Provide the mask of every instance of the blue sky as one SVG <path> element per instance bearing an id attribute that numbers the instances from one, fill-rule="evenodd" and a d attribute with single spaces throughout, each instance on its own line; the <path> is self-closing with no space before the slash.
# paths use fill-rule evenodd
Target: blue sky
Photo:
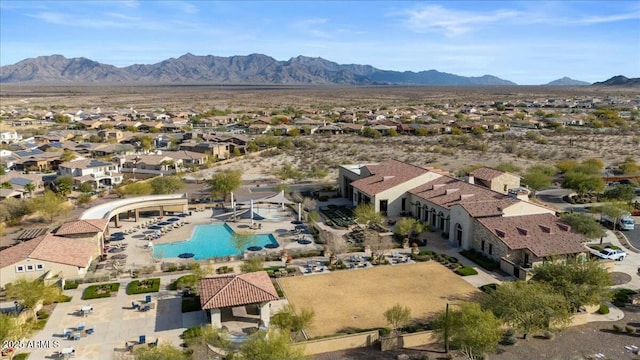
<path id="1" fill-rule="evenodd" d="M 430 2 L 368 1 L 138 1 L 35 1 L 1 0 L 0 5 L 0 65 L 7 65 L 36 56 L 59 54 L 69 57 L 83 57 L 120 67 L 135 64 L 149 64 L 185 54 L 228 56 L 261 53 L 282 61 L 300 55 L 323 58 L 340 63 L 369 64 L 381 69 L 418 71 L 432 69 L 467 76 L 490 74 L 521 84 L 541 84 L 565 76 L 589 82 L 601 81 L 615 75 L 640 78 L 640 1 L 498 1 Z"/>

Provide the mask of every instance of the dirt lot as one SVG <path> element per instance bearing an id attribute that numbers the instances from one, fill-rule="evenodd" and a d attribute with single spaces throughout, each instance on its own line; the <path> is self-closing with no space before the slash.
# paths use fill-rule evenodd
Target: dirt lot
<path id="1" fill-rule="evenodd" d="M 444 310 L 447 302 L 458 302 L 479 291 L 450 270 L 435 262 L 392 266 L 385 266 L 368 269 L 343 271 L 325 274 L 280 279 L 280 284 L 290 302 L 298 308 L 309 308 L 314 309 L 316 321 L 308 332 L 309 337 L 332 334 L 347 328 L 361 328 L 384 327 L 389 326 L 383 316 L 384 311 L 398 303 L 411 309 L 413 318 L 426 318 L 435 312 Z"/>

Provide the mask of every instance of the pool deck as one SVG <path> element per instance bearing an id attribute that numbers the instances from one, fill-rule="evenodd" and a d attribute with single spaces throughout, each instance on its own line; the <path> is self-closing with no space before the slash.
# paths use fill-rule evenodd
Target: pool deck
<path id="1" fill-rule="evenodd" d="M 261 220 L 254 220 L 254 224 L 261 224 L 259 229 L 251 228 L 251 219 L 240 219 L 234 222 L 225 222 L 236 232 L 244 232 L 248 231 L 255 234 L 272 234 L 281 247 L 273 250 L 265 249 L 257 253 L 265 254 L 267 251 L 276 253 L 280 253 L 283 249 L 323 249 L 320 245 L 314 243 L 306 245 L 299 244 L 296 240 L 300 235 L 292 235 L 291 230 L 296 226 L 290 222 L 296 219 L 296 215 L 292 211 L 287 221 Z M 153 232 L 145 227 L 125 236 L 125 240 L 114 242 L 114 244 L 126 244 L 125 250 L 118 254 L 126 254 L 126 261 L 120 260 L 117 269 L 124 270 L 132 270 L 138 267 L 151 265 L 166 262 L 180 263 L 193 262 L 193 259 L 168 258 L 152 259 L 152 249 L 147 247 L 149 242 L 144 236 Z M 214 216 L 214 210 L 209 208 L 198 211 L 192 211 L 190 215 L 179 219 L 186 224 L 174 229 L 154 240 L 152 244 L 163 244 L 188 240 L 191 236 L 196 225 L 219 224 L 224 222 Z M 137 223 L 132 219 L 124 219 L 120 221 L 120 227 L 116 228 L 110 223 L 110 233 L 119 232 L 127 232 L 135 229 L 136 225 L 146 222 L 154 218 L 141 218 Z M 114 270 L 111 266 L 111 262 L 107 261 L 104 266 Z M 212 263 L 216 260 L 200 260 L 199 262 Z M 174 217 L 167 214 L 164 219 Z M 233 260 L 239 260 L 241 256 Z M 239 261 L 234 261 L 239 265 Z M 235 265 L 227 263 L 226 265 Z M 310 239 L 309 235 L 305 236 Z"/>

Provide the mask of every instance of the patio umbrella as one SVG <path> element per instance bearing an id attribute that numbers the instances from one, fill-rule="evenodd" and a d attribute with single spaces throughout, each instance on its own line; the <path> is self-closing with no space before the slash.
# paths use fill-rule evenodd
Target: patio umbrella
<path id="1" fill-rule="evenodd" d="M 147 247 L 151 248 L 152 246 L 153 248 L 153 242 L 151 241 L 149 241 Z"/>

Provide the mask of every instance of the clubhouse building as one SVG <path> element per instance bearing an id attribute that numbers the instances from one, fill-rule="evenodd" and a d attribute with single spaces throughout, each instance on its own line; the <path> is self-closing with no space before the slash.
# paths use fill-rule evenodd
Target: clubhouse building
<path id="1" fill-rule="evenodd" d="M 382 163 L 362 165 L 344 165 L 339 168 L 339 185 L 341 196 L 351 200 L 354 206 L 363 203 L 372 204 L 376 210 L 388 217 L 409 216 L 417 219 L 427 225 L 430 231 L 438 231 L 453 246 L 467 250 L 472 249 L 499 263 L 502 270 L 518 278 L 527 279 L 533 266 L 552 257 L 576 256 L 587 252 L 585 236 L 572 230 L 570 226 L 561 222 L 554 210 L 528 200 L 529 191 L 521 187 L 519 177 L 509 173 L 486 167 L 475 170 L 465 179 L 454 178 L 441 170 L 420 167 L 395 160 L 389 160 Z"/>

